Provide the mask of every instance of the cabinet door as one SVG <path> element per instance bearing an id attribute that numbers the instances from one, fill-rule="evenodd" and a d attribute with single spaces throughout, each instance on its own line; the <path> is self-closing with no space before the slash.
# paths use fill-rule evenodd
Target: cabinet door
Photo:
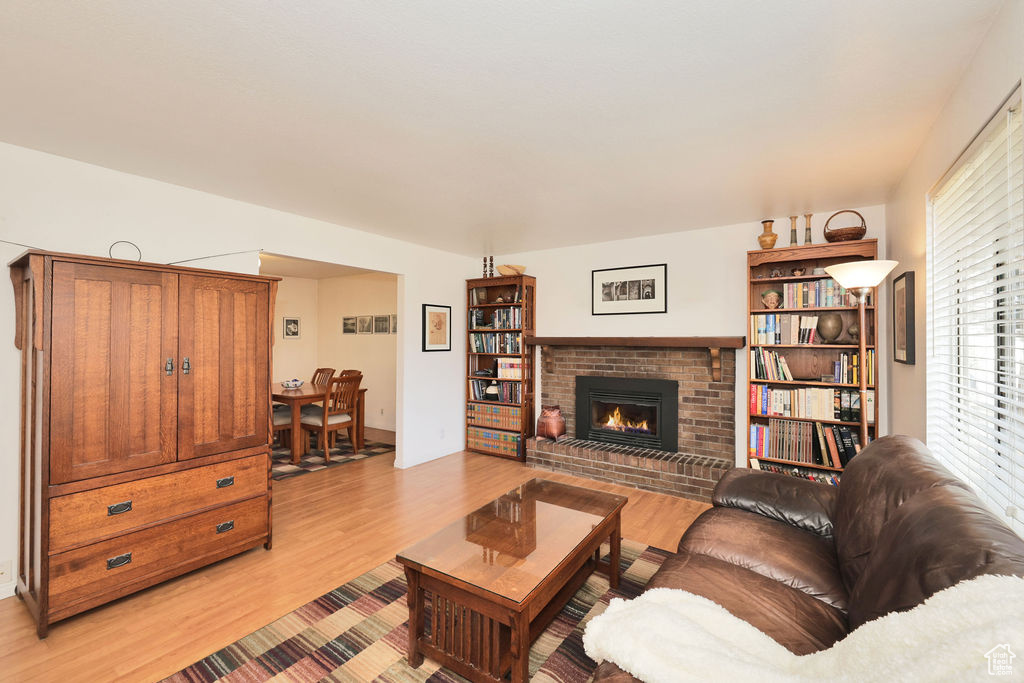
<path id="1" fill-rule="evenodd" d="M 181 275 L 179 289 L 179 324 L 181 369 L 178 374 L 179 388 L 178 459 L 188 459 L 268 443 L 269 379 L 269 289 L 267 283 L 203 276 Z M 186 358 L 189 366 L 188 374 L 184 374 Z"/>
<path id="2" fill-rule="evenodd" d="M 51 315 L 51 371 L 50 448 L 51 484 L 72 481 L 174 461 L 176 450 L 177 376 L 165 372 L 166 362 L 177 357 L 177 275 L 158 272 L 56 261 L 53 265 L 53 285 Z"/>

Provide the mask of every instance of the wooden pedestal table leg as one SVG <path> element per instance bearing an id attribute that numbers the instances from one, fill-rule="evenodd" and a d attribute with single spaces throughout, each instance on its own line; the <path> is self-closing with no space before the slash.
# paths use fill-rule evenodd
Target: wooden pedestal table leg
<path id="1" fill-rule="evenodd" d="M 510 645 L 511 663 L 511 683 L 527 683 L 529 676 L 530 630 L 529 620 L 525 612 L 519 612 L 511 614 L 511 641 Z"/>
<path id="2" fill-rule="evenodd" d="M 408 647 L 407 656 L 409 664 L 412 668 L 418 668 L 423 662 L 424 656 L 419 650 L 418 641 L 424 630 L 424 623 L 423 592 L 419 584 L 420 573 L 409 567 L 404 567 L 408 586 L 407 600 L 410 612 L 408 630 Z"/>
<path id="3" fill-rule="evenodd" d="M 296 402 L 291 402 L 291 441 L 292 465 L 299 465 L 301 461 L 302 447 L 304 441 L 301 431 L 301 406 Z"/>
<path id="4" fill-rule="evenodd" d="M 620 562 L 621 548 L 621 519 L 619 514 L 616 514 L 613 529 L 610 538 L 610 551 L 609 582 L 610 588 L 615 589 L 619 587 Z"/>

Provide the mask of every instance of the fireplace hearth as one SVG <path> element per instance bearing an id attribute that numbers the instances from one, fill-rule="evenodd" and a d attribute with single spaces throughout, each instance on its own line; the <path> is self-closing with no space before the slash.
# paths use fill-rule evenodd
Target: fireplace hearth
<path id="1" fill-rule="evenodd" d="M 678 448 L 678 382 L 671 380 L 593 376 L 576 376 L 576 438 L 585 440 L 675 452 Z"/>

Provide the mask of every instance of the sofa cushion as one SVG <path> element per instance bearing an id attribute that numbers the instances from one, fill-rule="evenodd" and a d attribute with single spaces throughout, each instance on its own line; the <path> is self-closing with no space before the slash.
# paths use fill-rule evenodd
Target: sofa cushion
<path id="1" fill-rule="evenodd" d="M 722 507 L 705 511 L 687 530 L 679 543 L 679 551 L 703 554 L 740 566 L 804 592 L 840 610 L 846 611 L 847 593 L 840 577 L 833 542 L 825 537 L 758 514 L 732 508 Z"/>
<path id="2" fill-rule="evenodd" d="M 1024 576 L 1024 541 L 988 510 L 973 493 L 956 486 L 941 486 L 919 493 L 902 505 L 883 528 L 874 550 L 850 596 L 848 617 L 851 629 L 890 612 L 912 609 L 938 591 L 983 574 Z"/>
<path id="3" fill-rule="evenodd" d="M 703 596 L 719 604 L 735 616 L 748 622 L 796 654 L 806 654 L 827 648 L 847 634 L 846 620 L 843 612 L 808 594 L 745 568 L 708 555 L 686 552 L 668 557 L 652 578 L 648 588 L 663 587 L 680 589 Z"/>
<path id="4" fill-rule="evenodd" d="M 742 468 L 735 468 L 726 472 L 714 489 L 711 502 L 717 507 L 731 507 L 759 514 L 829 537 L 833 534 L 832 516 L 838 492 L 838 487 L 823 486 L 816 482 L 784 475 Z"/>
<path id="5" fill-rule="evenodd" d="M 905 436 L 887 436 L 878 439 L 851 460 L 843 474 L 833 518 L 833 531 L 840 570 L 847 589 L 852 593 L 876 545 L 880 532 L 887 521 L 902 504 L 923 490 L 938 486 L 967 487 L 934 459 L 926 447 L 919 440 Z"/>

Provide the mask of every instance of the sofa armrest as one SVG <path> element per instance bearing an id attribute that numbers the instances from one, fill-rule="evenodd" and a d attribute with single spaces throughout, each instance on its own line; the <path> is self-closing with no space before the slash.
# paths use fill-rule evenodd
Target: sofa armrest
<path id="1" fill-rule="evenodd" d="M 830 538 L 833 533 L 832 515 L 839 488 L 785 475 L 739 468 L 735 468 L 726 472 L 715 488 L 712 497 L 713 505 L 720 507 L 732 507 L 763 515 Z"/>

